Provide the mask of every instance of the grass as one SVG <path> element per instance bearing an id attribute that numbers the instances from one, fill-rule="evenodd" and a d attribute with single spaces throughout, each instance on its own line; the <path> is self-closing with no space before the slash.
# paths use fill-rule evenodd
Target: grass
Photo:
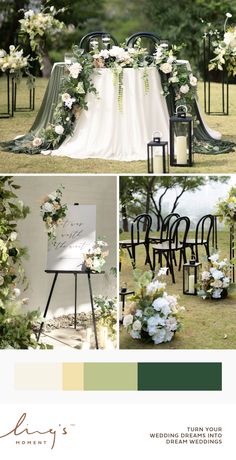
<path id="1" fill-rule="evenodd" d="M 147 344 L 139 340 L 133 340 L 122 326 L 120 332 L 120 349 L 187 349 L 236 349 L 236 335 L 235 331 L 236 317 L 236 292 L 233 288 L 227 298 L 220 300 L 212 300 L 208 299 L 204 300 L 196 296 L 187 296 L 182 293 L 182 271 L 178 272 L 175 267 L 176 284 L 172 284 L 170 276 L 167 276 L 167 292 L 179 296 L 179 304 L 185 307 L 182 320 L 183 326 L 182 330 L 176 333 L 175 338 L 169 343 L 157 345 Z M 125 254 L 124 260 L 122 260 L 122 266 L 120 276 L 120 284 L 126 282 L 129 290 L 134 290 L 135 286 L 133 280 L 131 264 L 129 257 Z M 229 233 L 225 231 L 218 233 L 218 244 L 222 258 L 229 257 Z M 148 266 L 144 267 L 145 254 L 141 246 L 138 251 L 137 266 L 138 269 L 148 269 Z M 127 234 L 122 234 L 121 239 L 127 238 Z"/>
<path id="2" fill-rule="evenodd" d="M 133 173 L 147 174 L 147 168 L 146 161 L 122 162 L 96 159 L 80 160 L 57 157 L 50 157 L 41 155 L 31 156 L 23 154 L 14 154 L 0 151 L 0 169 L 1 173 L 111 173 L 115 174 L 124 173 L 128 174 Z M 17 112 L 14 117 L 9 119 L 0 119 L 0 140 L 4 141 L 13 139 L 18 135 L 24 134 L 30 129 L 41 103 L 46 88 L 47 80 L 43 79 L 37 79 L 36 88 L 36 110 L 33 112 Z M 191 168 L 171 168 L 170 172 L 175 174 L 192 173 L 231 173 L 236 171 L 236 156 L 234 151 L 228 154 L 214 155 L 195 155 L 195 165 Z M 236 85 L 230 85 L 230 116 L 205 116 L 206 121 L 210 127 L 221 132 L 224 139 L 230 140 L 236 142 Z M 212 84 L 212 108 L 216 111 L 221 89 L 219 84 Z M 23 83 L 21 89 L 19 96 L 19 102 L 26 100 L 27 96 Z M 200 81 L 199 86 L 199 96 L 203 108 L 203 85 Z"/>

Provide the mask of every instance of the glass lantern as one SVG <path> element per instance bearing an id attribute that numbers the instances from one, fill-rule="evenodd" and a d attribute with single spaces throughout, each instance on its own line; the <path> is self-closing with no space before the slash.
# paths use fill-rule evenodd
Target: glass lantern
<path id="1" fill-rule="evenodd" d="M 169 166 L 168 151 L 167 146 L 168 148 L 168 142 L 162 141 L 161 140 L 162 133 L 157 132 L 153 134 L 153 139 L 147 145 L 147 161 L 148 173 L 161 174 L 169 172 Z"/>
<path id="2" fill-rule="evenodd" d="M 170 118 L 170 166 L 193 166 L 192 141 L 192 132 L 193 120 L 191 116 L 187 116 L 187 106 L 179 106 L 176 110 L 175 115 Z"/>
<path id="3" fill-rule="evenodd" d="M 183 265 L 183 294 L 188 295 L 197 295 L 197 284 L 199 280 L 199 275 L 201 263 L 197 262 L 195 258 L 192 258 L 191 260 Z"/>

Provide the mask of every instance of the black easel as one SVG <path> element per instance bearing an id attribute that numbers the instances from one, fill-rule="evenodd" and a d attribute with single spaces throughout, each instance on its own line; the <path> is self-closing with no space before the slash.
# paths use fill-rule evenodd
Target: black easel
<path id="1" fill-rule="evenodd" d="M 91 274 L 104 274 L 104 271 L 99 273 L 88 270 L 82 270 L 78 271 L 74 270 L 69 271 L 57 270 L 45 270 L 46 273 L 54 273 L 54 278 L 52 284 L 47 302 L 43 316 L 43 320 L 41 323 L 37 337 L 37 341 L 39 341 L 42 331 L 44 323 L 45 318 L 46 318 L 50 303 L 57 279 L 59 274 L 74 274 L 75 280 L 75 286 L 74 309 L 75 314 L 74 321 L 74 327 L 76 330 L 77 324 L 77 275 L 83 274 L 87 275 L 89 289 L 90 301 L 91 308 L 92 314 L 93 325 L 95 338 L 96 349 L 99 349 L 96 325 L 96 321 L 94 307 L 92 287 L 91 278 Z"/>

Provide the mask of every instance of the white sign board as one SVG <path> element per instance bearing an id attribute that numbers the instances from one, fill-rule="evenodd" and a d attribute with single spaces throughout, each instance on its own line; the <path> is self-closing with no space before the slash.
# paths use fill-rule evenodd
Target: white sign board
<path id="1" fill-rule="evenodd" d="M 56 242 L 53 245 L 50 241 L 48 245 L 47 268 L 49 270 L 67 271 L 76 270 L 81 270 L 84 259 L 83 260 L 83 255 L 94 243 L 96 239 L 96 205 L 69 205 L 66 216 L 62 224 L 58 226 Z"/>

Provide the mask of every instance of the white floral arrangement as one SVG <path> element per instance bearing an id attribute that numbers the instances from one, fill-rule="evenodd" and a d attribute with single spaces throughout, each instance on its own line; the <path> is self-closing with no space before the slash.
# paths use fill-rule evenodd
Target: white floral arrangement
<path id="1" fill-rule="evenodd" d="M 31 9 L 24 12 L 24 19 L 19 20 L 20 24 L 21 32 L 28 34 L 32 50 L 37 53 L 42 69 L 42 54 L 43 52 L 42 47 L 42 43 L 47 35 L 51 36 L 56 33 L 60 32 L 65 26 L 63 22 L 56 19 L 57 15 L 64 12 L 67 9 L 63 8 L 58 10 L 53 6 L 49 7 L 49 6 L 42 9 L 38 12 Z"/>
<path id="2" fill-rule="evenodd" d="M 208 298 L 217 299 L 221 299 L 227 295 L 227 290 L 230 285 L 230 274 L 231 266 L 226 257 L 221 261 L 218 252 L 209 257 L 208 265 L 201 275 L 201 281 L 199 286 L 198 295 L 204 299 Z"/>
<path id="3" fill-rule="evenodd" d="M 176 296 L 169 295 L 166 291 L 166 284 L 159 279 L 166 274 L 167 268 L 161 268 L 156 278 L 152 280 L 153 274 L 151 271 L 142 274 L 135 269 L 134 275 L 139 287 L 138 292 L 131 298 L 131 302 L 128 306 L 123 321 L 124 326 L 133 339 L 143 339 L 149 341 L 153 341 L 155 345 L 162 343 L 169 342 L 173 339 L 175 332 L 181 328 L 181 324 L 180 320 L 181 312 L 185 310 L 184 307 L 180 307 Z"/>
<path id="4" fill-rule="evenodd" d="M 236 223 L 236 187 L 232 187 L 230 190 L 226 199 L 222 199 L 218 201 L 217 206 L 217 215 L 219 215 L 219 218 L 220 222 L 224 222 L 225 224 L 230 226 Z"/>
<path id="5" fill-rule="evenodd" d="M 23 56 L 23 50 L 16 47 L 14 45 L 10 45 L 9 49 L 9 53 L 7 53 L 4 49 L 0 49 L 0 70 L 3 72 L 9 71 L 10 74 L 14 74 L 22 70 L 27 68 L 29 66 L 28 57 Z"/>
<path id="6" fill-rule="evenodd" d="M 92 247 L 88 249 L 86 253 L 82 256 L 84 256 L 84 265 L 86 269 L 100 273 L 101 273 L 102 269 L 103 269 L 106 262 L 105 258 L 109 255 L 108 244 L 108 243 L 102 240 L 97 240 L 93 245 Z"/>
<path id="7" fill-rule="evenodd" d="M 62 192 L 64 187 L 60 186 L 57 190 L 51 193 L 44 197 L 41 204 L 40 209 L 41 215 L 46 226 L 46 230 L 48 237 L 49 241 L 51 241 L 55 246 L 56 240 L 56 233 L 58 226 L 62 224 L 65 217 L 68 209 L 66 204 L 62 204 L 61 199 L 62 201 Z"/>
<path id="8" fill-rule="evenodd" d="M 218 40 L 213 42 L 214 54 L 217 56 L 211 60 L 209 66 L 209 70 L 213 70 L 217 69 L 223 71 L 225 68 L 229 76 L 230 75 L 235 76 L 236 74 L 236 26 L 232 27 L 226 28 L 228 19 L 232 17 L 232 13 L 226 13 L 226 18 L 224 26 L 224 35 L 222 40 L 222 38 Z"/>

